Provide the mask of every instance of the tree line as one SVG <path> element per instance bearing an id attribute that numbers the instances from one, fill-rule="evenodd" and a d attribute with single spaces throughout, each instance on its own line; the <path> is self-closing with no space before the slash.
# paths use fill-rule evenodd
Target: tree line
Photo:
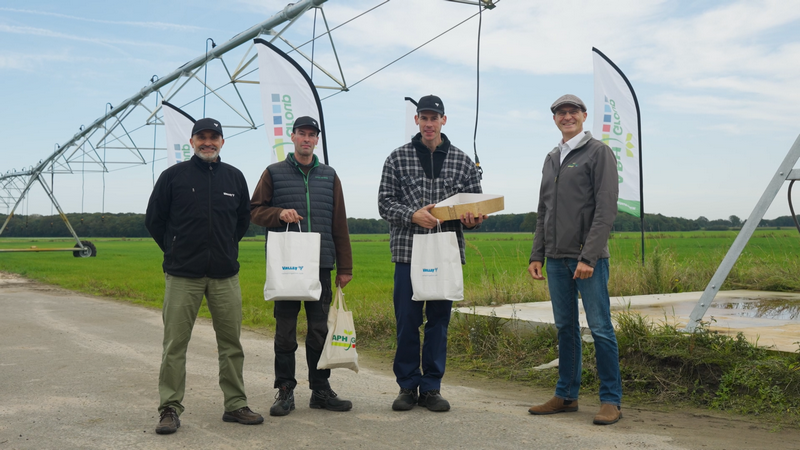
<path id="1" fill-rule="evenodd" d="M 144 214 L 132 213 L 73 213 L 65 215 L 79 237 L 150 237 L 144 225 Z M 706 230 L 710 231 L 736 229 L 744 225 L 744 221 L 734 215 L 726 219 L 710 220 L 703 216 L 693 219 L 666 216 L 659 214 L 645 214 L 645 232 L 656 232 Z M 3 232 L 1 237 L 72 237 L 70 233 L 59 215 L 43 215 L 33 214 L 28 216 L 14 215 Z M 491 215 L 476 232 L 534 232 L 538 214 L 531 212 L 524 214 L 503 214 Z M 389 223 L 382 219 L 347 218 L 348 226 L 351 234 L 389 234 Z M 614 223 L 613 232 L 641 232 L 641 219 L 620 212 Z M 760 221 L 759 227 L 795 227 L 791 216 L 781 216 L 773 220 L 765 219 Z M 245 236 L 265 235 L 265 228 L 252 223 Z M 4 223 L 8 216 L 0 213 L 0 223 Z"/>

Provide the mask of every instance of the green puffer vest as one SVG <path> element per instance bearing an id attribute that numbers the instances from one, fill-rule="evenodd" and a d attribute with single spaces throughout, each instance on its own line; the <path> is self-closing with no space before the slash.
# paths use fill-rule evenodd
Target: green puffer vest
<path id="1" fill-rule="evenodd" d="M 284 161 L 270 165 L 268 170 L 273 183 L 273 193 L 272 206 L 296 210 L 298 214 L 305 219 L 300 222 L 303 232 L 310 231 L 320 233 L 321 243 L 320 268 L 333 269 L 336 261 L 335 247 L 332 237 L 333 197 L 335 170 L 329 166 L 319 163 L 318 159 L 314 156 L 314 165 L 306 176 L 294 158 L 293 154 L 289 154 Z M 270 232 L 285 232 L 287 227 L 268 228 L 267 240 Z M 290 231 L 297 228 L 290 225 Z"/>

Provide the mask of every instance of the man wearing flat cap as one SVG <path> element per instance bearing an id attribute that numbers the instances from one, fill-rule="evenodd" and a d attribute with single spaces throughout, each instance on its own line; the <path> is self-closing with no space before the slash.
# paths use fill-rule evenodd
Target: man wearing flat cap
<path id="1" fill-rule="evenodd" d="M 283 161 L 269 165 L 263 173 L 251 199 L 251 217 L 253 223 L 267 228 L 266 239 L 273 233 L 285 232 L 288 223 L 297 223 L 304 232 L 320 232 L 321 240 L 319 277 L 322 289 L 319 301 L 278 300 L 273 304 L 276 329 L 274 342 L 275 360 L 274 364 L 276 396 L 270 411 L 271 416 L 285 416 L 295 409 L 294 390 L 297 384 L 295 376 L 295 353 L 298 346 L 296 332 L 298 314 L 302 303 L 306 311 L 307 333 L 305 342 L 309 387 L 311 391 L 309 408 L 333 411 L 350 411 L 353 402 L 341 398 L 332 390 L 329 381 L 331 369 L 316 369 L 328 334 L 327 318 L 332 298 L 331 271 L 336 268 L 335 284 L 343 288 L 351 281 L 353 264 L 342 185 L 333 167 L 321 163 L 313 151 L 320 138 L 320 125 L 314 117 L 302 116 L 294 120 L 291 138 L 295 150 Z"/>
<path id="2" fill-rule="evenodd" d="M 163 171 L 153 189 L 146 211 L 146 228 L 164 253 L 165 292 L 163 308 L 164 333 L 162 362 L 159 377 L 160 419 L 156 432 L 160 434 L 174 433 L 180 426 L 179 417 L 184 410 L 186 352 L 195 320 L 204 296 L 212 316 L 219 354 L 219 383 L 224 395 L 223 421 L 250 424 L 263 423 L 263 417 L 249 409 L 244 389 L 243 374 L 244 353 L 240 341 L 242 314 L 242 300 L 239 282 L 238 244 L 248 228 L 250 220 L 249 193 L 243 174 L 236 168 L 220 161 L 219 153 L 224 143 L 222 126 L 216 119 L 204 118 L 194 124 L 190 141 L 194 154 L 190 160 L 176 164 Z"/>
<path id="3" fill-rule="evenodd" d="M 548 284 L 558 337 L 559 361 L 559 376 L 554 397 L 545 403 L 529 408 L 531 414 L 542 415 L 577 411 L 582 367 L 581 331 L 579 321 L 578 298 L 579 292 L 594 343 L 601 407 L 593 422 L 599 425 L 613 424 L 623 417 L 620 406 L 622 393 L 617 343 L 610 313 L 610 300 L 608 291 L 609 267 L 608 239 L 616 215 L 619 184 L 615 156 L 610 148 L 582 128 L 588 114 L 584 102 L 575 95 L 563 95 L 551 105 L 554 122 L 563 135 L 561 141 L 545 158 L 541 181 L 537 223 L 528 271 L 534 280 L 544 280 L 543 269 L 545 262 Z"/>
<path id="4" fill-rule="evenodd" d="M 429 212 L 436 204 L 458 193 L 481 193 L 480 176 L 476 166 L 465 153 L 455 147 L 441 130 L 447 120 L 442 100 L 437 95 L 427 95 L 418 100 L 415 121 L 420 130 L 410 142 L 394 150 L 385 160 L 378 196 L 379 214 L 390 223 L 390 244 L 392 260 L 395 264 L 393 297 L 397 331 L 397 345 L 393 368 L 400 391 L 392 406 L 395 411 L 409 411 L 417 404 L 431 411 L 443 412 L 450 410 L 450 404 L 440 393 L 441 383 L 445 370 L 448 329 L 453 301 L 445 300 L 421 302 L 412 300 L 411 261 L 413 238 L 415 234 L 428 233 L 437 226 L 438 220 Z M 456 233 L 461 255 L 461 262 L 465 263 L 463 227 L 476 228 L 487 216 L 474 216 L 469 212 L 458 220 L 441 222 L 442 231 L 452 231 Z M 420 327 L 423 322 L 423 308 L 426 318 L 421 356 L 420 351 Z"/>

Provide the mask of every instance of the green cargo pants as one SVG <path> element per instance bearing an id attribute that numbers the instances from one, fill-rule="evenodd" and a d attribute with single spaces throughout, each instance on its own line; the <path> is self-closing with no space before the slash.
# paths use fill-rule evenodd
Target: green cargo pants
<path id="1" fill-rule="evenodd" d="M 219 383 L 224 395 L 224 411 L 232 411 L 247 406 L 243 377 L 243 366 L 244 354 L 240 341 L 242 314 L 242 301 L 238 275 L 224 279 L 202 278 L 185 278 L 165 274 L 166 284 L 162 317 L 164 325 L 164 332 L 162 362 L 159 376 L 160 412 L 167 407 L 173 407 L 179 415 L 184 411 L 183 400 L 185 391 L 186 369 L 186 354 L 193 327 L 204 295 L 211 314 L 217 342 L 219 359 Z"/>

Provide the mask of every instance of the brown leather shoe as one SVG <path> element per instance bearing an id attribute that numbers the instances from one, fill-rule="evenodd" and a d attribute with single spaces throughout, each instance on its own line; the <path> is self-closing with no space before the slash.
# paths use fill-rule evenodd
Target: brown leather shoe
<path id="1" fill-rule="evenodd" d="M 554 396 L 544 404 L 532 406 L 529 410 L 529 414 L 540 415 L 546 415 L 567 412 L 573 412 L 578 411 L 578 400 L 565 400 Z"/>
<path id="2" fill-rule="evenodd" d="M 227 411 L 222 415 L 222 420 L 226 422 L 236 422 L 247 425 L 261 424 L 264 420 L 260 414 L 254 412 L 248 407 L 244 407 L 233 411 Z"/>
<path id="3" fill-rule="evenodd" d="M 594 418 L 593 423 L 599 425 L 605 425 L 614 424 L 622 418 L 621 408 L 616 405 L 605 403 L 601 405 L 600 411 L 596 414 Z"/>

